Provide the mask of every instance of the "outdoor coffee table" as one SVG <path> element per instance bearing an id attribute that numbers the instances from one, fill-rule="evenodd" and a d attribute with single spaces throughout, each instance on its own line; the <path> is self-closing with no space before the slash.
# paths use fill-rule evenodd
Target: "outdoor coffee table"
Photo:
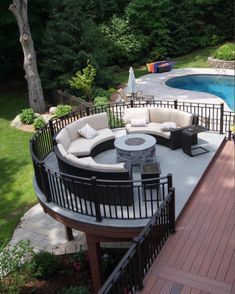
<path id="1" fill-rule="evenodd" d="M 144 134 L 128 134 L 123 136 L 116 139 L 114 143 L 115 149 L 116 147 L 117 162 L 124 162 L 128 164 L 129 165 L 140 165 L 142 161 L 143 162 L 148 161 L 153 161 L 155 153 L 155 149 L 156 139 L 152 136 Z"/>

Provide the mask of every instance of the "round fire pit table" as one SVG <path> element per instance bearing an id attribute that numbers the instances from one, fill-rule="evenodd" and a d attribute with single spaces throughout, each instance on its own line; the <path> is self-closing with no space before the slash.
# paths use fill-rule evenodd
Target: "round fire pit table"
<path id="1" fill-rule="evenodd" d="M 155 154 L 155 149 L 156 139 L 152 136 L 144 134 L 127 134 L 116 139 L 114 143 L 116 150 L 117 158 L 117 162 L 125 162 L 132 165 L 138 165 L 142 163 L 140 162 L 153 161 L 154 156 Z"/>

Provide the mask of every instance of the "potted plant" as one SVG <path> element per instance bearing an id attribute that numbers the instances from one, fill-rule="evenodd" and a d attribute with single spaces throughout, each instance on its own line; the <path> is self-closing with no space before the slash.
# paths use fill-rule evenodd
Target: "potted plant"
<path id="1" fill-rule="evenodd" d="M 234 125 L 230 128 L 231 136 L 231 137 L 234 141 L 235 144 L 235 125 Z"/>

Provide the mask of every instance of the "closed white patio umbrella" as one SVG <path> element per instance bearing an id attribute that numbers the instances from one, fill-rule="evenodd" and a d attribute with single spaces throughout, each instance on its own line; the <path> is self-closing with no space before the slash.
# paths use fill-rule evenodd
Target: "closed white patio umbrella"
<path id="1" fill-rule="evenodd" d="M 128 93 L 132 94 L 133 98 L 134 96 L 134 95 L 137 91 L 136 82 L 133 68 L 131 67 L 130 66 L 129 72 L 128 85 L 127 89 Z"/>

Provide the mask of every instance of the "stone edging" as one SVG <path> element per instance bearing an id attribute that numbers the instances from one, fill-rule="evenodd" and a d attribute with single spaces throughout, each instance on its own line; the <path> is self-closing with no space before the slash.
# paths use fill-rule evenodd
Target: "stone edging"
<path id="1" fill-rule="evenodd" d="M 212 66 L 219 69 L 220 68 L 235 69 L 235 61 L 228 61 L 217 59 L 211 58 L 213 57 L 208 57 L 208 63 Z"/>

